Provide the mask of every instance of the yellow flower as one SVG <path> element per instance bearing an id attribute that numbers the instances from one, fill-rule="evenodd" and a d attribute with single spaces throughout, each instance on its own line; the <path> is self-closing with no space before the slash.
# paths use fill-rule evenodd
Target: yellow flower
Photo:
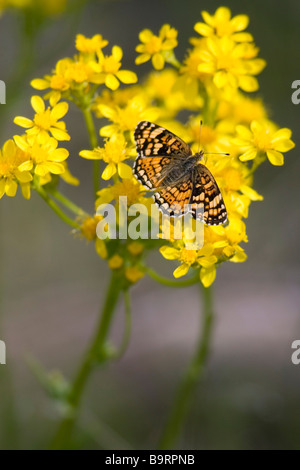
<path id="1" fill-rule="evenodd" d="M 137 266 L 133 266 L 129 267 L 126 267 L 125 270 L 125 276 L 129 282 L 130 281 L 131 283 L 135 283 L 137 282 L 142 278 L 144 277 L 144 272 L 140 270 Z"/>
<path id="2" fill-rule="evenodd" d="M 205 267 L 201 268 L 200 273 L 200 279 L 204 287 L 207 288 L 213 283 L 216 277 L 216 265 L 211 265 L 213 266 Z"/>
<path id="3" fill-rule="evenodd" d="M 292 133 L 290 129 L 284 128 L 277 130 L 277 127 L 273 123 L 266 121 L 251 121 L 250 129 L 245 126 L 239 125 L 237 128 L 238 138 L 234 140 L 235 145 L 237 145 L 242 153 L 239 158 L 243 162 L 255 159 L 257 157 L 267 156 L 271 164 L 279 166 L 284 164 L 284 153 L 292 149 L 295 145 L 291 138 Z"/>
<path id="4" fill-rule="evenodd" d="M 257 79 L 253 75 L 259 74 L 265 66 L 265 61 L 262 59 L 254 58 L 257 54 L 258 50 L 251 44 L 243 43 L 237 44 L 230 38 L 226 36 L 221 38 L 212 37 L 206 39 L 206 47 L 198 53 L 202 63 L 198 64 L 198 71 L 211 77 L 216 88 L 236 88 L 240 87 L 243 91 L 251 92 L 255 91 L 259 88 Z"/>
<path id="5" fill-rule="evenodd" d="M 82 222 L 81 227 L 81 234 L 89 241 L 93 241 L 96 237 L 96 229 L 97 225 L 102 218 L 103 217 L 99 216 L 96 215 L 92 217 L 88 217 Z"/>
<path id="6" fill-rule="evenodd" d="M 64 165 L 65 171 L 60 175 L 63 180 L 68 184 L 75 186 L 78 186 L 80 183 L 79 179 L 72 174 L 69 169 L 66 161 L 63 161 L 62 164 Z"/>
<path id="7" fill-rule="evenodd" d="M 37 136 L 38 139 L 42 140 L 48 137 L 49 133 L 57 140 L 71 140 L 65 128 L 65 124 L 63 121 L 59 121 L 68 111 L 68 104 L 64 102 L 57 103 L 51 110 L 49 106 L 46 110 L 45 104 L 42 98 L 38 96 L 33 96 L 31 99 L 31 105 L 36 113 L 33 120 L 19 116 L 14 119 L 14 123 L 27 129 L 26 134 L 33 136 Z"/>
<path id="8" fill-rule="evenodd" d="M 69 153 L 65 148 L 57 148 L 58 142 L 52 137 L 47 136 L 42 139 L 39 139 L 34 135 L 22 137 L 16 135 L 14 138 L 16 144 L 22 151 L 27 153 L 28 159 L 19 166 L 20 171 L 29 171 L 33 170 L 37 176 L 44 177 L 49 173 L 60 175 L 65 172 L 65 167 L 63 163 L 68 157 Z"/>
<path id="9" fill-rule="evenodd" d="M 139 44 L 136 48 L 136 52 L 141 53 L 135 60 L 136 64 L 141 64 L 151 59 L 153 66 L 156 70 L 161 70 L 164 66 L 166 60 L 169 61 L 172 57 L 173 53 L 173 49 L 177 46 L 177 31 L 169 25 L 165 24 L 161 28 L 158 36 L 154 35 L 149 29 L 145 29 L 139 33 L 139 38 L 142 44 Z"/>
<path id="10" fill-rule="evenodd" d="M 98 109 L 102 115 L 114 123 L 103 127 L 100 129 L 100 135 L 104 137 L 109 137 L 118 132 L 133 131 L 140 120 L 156 121 L 160 112 L 157 107 L 152 107 L 146 96 L 140 94 L 129 100 L 125 107 L 103 105 L 105 104 L 99 104 Z"/>
<path id="11" fill-rule="evenodd" d="M 253 120 L 265 120 L 267 116 L 266 110 L 262 101 L 261 98 L 250 98 L 240 93 L 237 93 L 228 100 L 221 100 L 218 107 L 217 116 L 220 119 L 224 119 L 231 120 L 238 124 L 246 124 L 250 125 Z"/>
<path id="12" fill-rule="evenodd" d="M 122 267 L 124 261 L 123 259 L 120 255 L 116 254 L 115 254 L 108 260 L 108 264 L 111 270 L 112 269 L 118 269 Z"/>
<path id="13" fill-rule="evenodd" d="M 105 240 L 100 239 L 97 237 L 95 242 L 95 246 L 97 254 L 103 259 L 106 259 L 108 255 L 106 245 L 104 241 Z"/>
<path id="14" fill-rule="evenodd" d="M 31 86 L 38 90 L 44 90 L 49 88 L 52 90 L 46 94 L 43 98 L 49 100 L 51 106 L 55 106 L 61 98 L 63 94 L 67 92 L 70 88 L 71 82 L 66 76 L 66 72 L 69 67 L 70 63 L 70 59 L 64 59 L 57 62 L 55 69 L 52 75 L 45 75 L 43 79 L 35 79 L 31 81 Z"/>
<path id="15" fill-rule="evenodd" d="M 2 198 L 4 194 L 11 197 L 16 195 L 18 184 L 20 185 L 23 196 L 28 200 L 30 196 L 30 181 L 32 180 L 32 176 L 29 171 L 22 171 L 20 167 L 28 158 L 27 154 L 16 146 L 15 141 L 11 140 L 6 141 L 0 153 L 0 198 Z"/>
<path id="16" fill-rule="evenodd" d="M 118 135 L 114 134 L 110 139 L 106 141 L 104 148 L 97 148 L 92 151 L 86 150 L 81 151 L 79 154 L 81 157 L 92 160 L 103 160 L 107 165 L 102 174 L 102 178 L 105 180 L 108 180 L 117 173 L 118 173 L 121 178 L 132 178 L 132 168 L 122 161 L 128 158 L 128 153 L 127 144 L 123 135 Z"/>
<path id="17" fill-rule="evenodd" d="M 91 108 L 95 114 L 95 116 L 99 118 L 104 117 L 99 106 L 104 105 L 113 108 L 117 106 L 122 107 L 120 108 L 126 107 L 130 100 L 134 98 L 139 95 L 145 96 L 143 90 L 139 85 L 131 85 L 131 86 L 113 91 L 106 88 L 104 88 L 100 96 L 97 96 L 94 101 Z"/>
<path id="18" fill-rule="evenodd" d="M 195 87 L 189 82 L 187 76 L 182 76 L 178 77 L 178 71 L 168 68 L 158 72 L 156 71 L 150 74 L 145 84 L 145 92 L 151 99 L 156 101 L 160 105 L 160 109 L 158 109 L 160 118 L 174 118 L 180 110 L 184 109 L 199 110 L 203 105 L 203 100 L 198 93 L 198 83 L 195 83 Z"/>
<path id="19" fill-rule="evenodd" d="M 200 266 L 209 267 L 216 263 L 218 261 L 217 257 L 212 255 L 213 251 L 213 247 L 211 245 L 207 244 L 199 250 L 190 250 L 186 248 L 184 242 L 177 242 L 177 247 L 164 246 L 159 249 L 164 258 L 172 260 L 179 260 L 182 264 L 174 270 L 173 274 L 175 278 L 177 278 L 185 275 L 188 271 L 191 266 L 198 267 Z"/>
<path id="20" fill-rule="evenodd" d="M 77 34 L 76 39 L 76 49 L 81 52 L 89 54 L 98 52 L 99 51 L 108 44 L 108 41 L 103 39 L 102 35 L 98 34 L 94 35 L 92 38 L 88 38 L 81 34 Z"/>
<path id="21" fill-rule="evenodd" d="M 112 53 L 109 57 L 104 55 L 101 50 L 97 53 L 98 57 L 98 64 L 94 64 L 94 69 L 97 74 L 94 79 L 94 83 L 98 83 L 99 84 L 104 83 L 108 88 L 112 90 L 116 90 L 120 85 L 120 81 L 125 84 L 136 83 L 137 81 L 137 77 L 135 73 L 131 71 L 127 70 L 120 70 L 121 66 L 121 61 L 123 54 L 122 49 L 118 46 L 113 46 Z"/>
<path id="22" fill-rule="evenodd" d="M 117 182 L 113 185 L 102 189 L 97 193 L 98 197 L 96 201 L 96 207 L 102 204 L 107 204 L 114 200 L 118 202 L 120 196 L 127 196 L 127 205 L 130 206 L 135 203 L 140 202 L 138 203 L 151 204 L 151 198 L 145 198 L 145 188 L 134 178 L 129 178 Z"/>
<path id="23" fill-rule="evenodd" d="M 132 256 L 138 256 L 142 253 L 144 249 L 144 245 L 136 241 L 133 241 L 127 245 L 127 248 L 129 252 Z"/>
<path id="24" fill-rule="evenodd" d="M 231 18 L 231 12 L 229 8 L 225 7 L 219 7 L 216 11 L 214 15 L 210 15 L 207 11 L 202 11 L 201 13 L 205 23 L 199 22 L 195 24 L 194 28 L 201 36 L 210 37 L 215 35 L 218 37 L 231 36 L 231 38 L 237 42 L 249 42 L 254 41 L 250 33 L 240 33 L 247 28 L 249 21 L 249 17 L 246 15 L 238 15 Z"/>
<path id="25" fill-rule="evenodd" d="M 200 143 L 202 149 L 206 152 L 214 152 L 219 153 L 223 152 L 227 153 L 231 152 L 231 142 L 228 136 L 229 133 L 232 128 L 231 123 L 228 127 L 228 123 L 224 120 L 220 121 L 214 125 L 209 125 L 204 122 L 202 118 L 198 115 L 199 116 L 195 116 L 190 120 L 189 127 L 191 139 L 194 143 L 193 150 L 197 151 Z M 222 155 L 218 155 L 218 160 L 222 159 Z M 200 121 L 203 122 L 202 126 L 200 125 Z"/>
<path id="26" fill-rule="evenodd" d="M 228 260 L 235 262 L 241 262 L 246 260 L 246 255 L 243 249 L 238 245 L 242 242 L 248 242 L 245 223 L 238 217 L 232 215 L 230 218 L 229 223 L 226 227 L 222 226 L 217 226 L 205 227 L 205 236 L 206 244 L 210 244 L 213 248 L 214 254 L 220 262 Z M 202 266 L 206 268 L 210 266 Z"/>

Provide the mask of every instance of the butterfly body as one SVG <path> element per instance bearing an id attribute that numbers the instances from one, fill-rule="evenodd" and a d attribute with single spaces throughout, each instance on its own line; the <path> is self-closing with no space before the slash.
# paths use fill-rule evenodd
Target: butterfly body
<path id="1" fill-rule="evenodd" d="M 203 151 L 193 154 L 188 144 L 174 134 L 162 127 L 147 121 L 140 121 L 137 126 L 134 135 L 138 155 L 133 168 L 134 176 L 145 186 L 154 191 L 154 199 L 162 212 L 172 217 L 185 215 L 189 211 L 194 218 L 200 220 L 209 225 L 215 225 L 224 224 L 227 220 L 227 214 L 221 193 L 214 178 L 206 166 L 200 163 L 204 155 Z"/>

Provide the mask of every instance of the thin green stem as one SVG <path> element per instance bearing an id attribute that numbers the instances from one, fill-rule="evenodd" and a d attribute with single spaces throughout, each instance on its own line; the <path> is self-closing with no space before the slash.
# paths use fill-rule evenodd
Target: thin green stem
<path id="1" fill-rule="evenodd" d="M 70 448 L 70 442 L 73 429 L 77 418 L 79 407 L 87 381 L 92 371 L 97 364 L 102 363 L 109 359 L 111 356 L 105 348 L 107 336 L 111 325 L 111 322 L 121 290 L 120 281 L 113 272 L 106 296 L 97 330 L 86 352 L 73 382 L 67 403 L 72 411 L 67 416 L 63 418 L 51 444 L 51 449 L 66 449 Z"/>
<path id="2" fill-rule="evenodd" d="M 128 347 L 131 334 L 132 317 L 131 312 L 131 308 L 130 295 L 128 290 L 127 288 L 124 292 L 125 315 L 125 321 L 124 332 L 121 344 L 119 349 L 114 356 L 115 359 L 120 359 L 124 354 Z"/>
<path id="3" fill-rule="evenodd" d="M 65 214 L 62 210 L 41 186 L 35 184 L 34 188 L 36 191 L 48 205 L 63 221 L 72 227 L 78 229 L 80 229 L 80 225 L 78 224 L 72 219 Z"/>
<path id="4" fill-rule="evenodd" d="M 56 189 L 50 191 L 50 194 L 68 209 L 72 212 L 78 216 L 85 217 L 89 217 L 89 214 L 64 195 L 59 191 Z"/>
<path id="5" fill-rule="evenodd" d="M 213 321 L 212 300 L 212 295 L 211 288 L 203 288 L 203 319 L 202 328 L 199 337 L 195 353 L 184 375 L 180 384 L 168 419 L 159 444 L 159 449 L 164 450 L 168 450 L 173 449 L 178 438 L 186 417 L 191 399 L 194 392 L 199 381 L 202 377 L 206 360 L 208 356 L 212 332 Z"/>
<path id="6" fill-rule="evenodd" d="M 199 283 L 199 272 L 198 272 L 192 277 L 188 279 L 181 281 L 172 280 L 164 277 L 157 273 L 152 269 L 146 266 L 145 271 L 151 278 L 160 283 L 167 286 L 172 287 L 185 287 L 193 285 L 197 283 Z"/>
<path id="7" fill-rule="evenodd" d="M 89 136 L 91 146 L 92 150 L 98 146 L 98 141 L 96 132 L 93 118 L 91 110 L 87 107 L 83 107 L 82 110 L 84 117 Z M 95 195 L 99 189 L 100 171 L 100 160 L 94 160 L 93 163 L 93 184 Z"/>

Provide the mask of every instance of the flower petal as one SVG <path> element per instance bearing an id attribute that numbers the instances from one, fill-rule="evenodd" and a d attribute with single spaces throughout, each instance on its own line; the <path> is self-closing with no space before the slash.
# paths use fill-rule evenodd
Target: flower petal
<path id="1" fill-rule="evenodd" d="M 207 268 L 203 267 L 202 268 L 200 272 L 200 279 L 204 287 L 209 287 L 214 281 L 216 277 L 216 269 L 215 265 L 212 266 Z"/>
<path id="2" fill-rule="evenodd" d="M 263 196 L 257 193 L 254 189 L 249 186 L 245 185 L 241 185 L 240 190 L 243 194 L 253 201 L 256 201 L 263 200 Z"/>
<path id="3" fill-rule="evenodd" d="M 28 200 L 30 199 L 30 184 L 28 183 L 25 183 L 21 184 L 21 191 L 24 198 Z"/>
<path id="4" fill-rule="evenodd" d="M 32 108 L 33 108 L 35 112 L 39 114 L 44 112 L 45 110 L 45 105 L 44 101 L 40 96 L 36 95 L 34 95 L 33 97 L 32 95 L 31 102 Z"/>
<path id="5" fill-rule="evenodd" d="M 279 141 L 275 146 L 274 146 L 277 151 L 282 152 L 286 152 L 294 148 L 295 147 L 295 143 L 291 140 L 290 139 L 287 139 Z"/>
<path id="6" fill-rule="evenodd" d="M 212 35 L 214 31 L 213 28 L 206 24 L 202 22 L 199 22 L 195 24 L 194 28 L 197 33 L 203 36 L 208 36 Z"/>
<path id="7" fill-rule="evenodd" d="M 232 18 L 230 22 L 231 24 L 231 25 L 235 31 L 242 31 L 247 28 L 247 27 L 249 23 L 249 17 L 246 15 L 236 15 L 236 16 Z"/>
<path id="8" fill-rule="evenodd" d="M 182 276 L 186 275 L 189 269 L 189 265 L 184 263 L 184 264 L 181 265 L 174 270 L 173 275 L 176 278 L 182 277 Z"/>
<path id="9" fill-rule="evenodd" d="M 244 162 L 244 161 L 253 160 L 257 155 L 257 151 L 255 149 L 251 149 L 244 153 L 239 157 L 240 160 Z"/>
<path id="10" fill-rule="evenodd" d="M 216 256 L 212 255 L 213 256 L 207 256 L 199 259 L 198 262 L 200 265 L 206 268 L 207 268 L 217 263 L 218 259 Z"/>
<path id="11" fill-rule="evenodd" d="M 116 165 L 113 163 L 109 163 L 104 170 L 102 174 L 102 178 L 105 180 L 109 180 L 116 172 Z"/>
<path id="12" fill-rule="evenodd" d="M 33 162 L 30 160 L 27 161 L 23 163 L 18 166 L 18 170 L 21 172 L 26 171 L 31 171 L 33 167 Z"/>
<path id="13" fill-rule="evenodd" d="M 79 155 L 83 158 L 91 160 L 100 160 L 101 158 L 100 152 L 88 150 L 84 150 L 79 152 Z"/>
<path id="14" fill-rule="evenodd" d="M 275 133 L 271 141 L 273 143 L 277 142 L 279 140 L 286 139 L 290 139 L 292 135 L 292 131 L 288 128 L 282 128 L 275 132 Z"/>
<path id="15" fill-rule="evenodd" d="M 134 72 L 127 70 L 124 70 L 117 72 L 116 75 L 120 81 L 126 84 L 135 83 L 137 82 L 137 76 Z"/>
<path id="16" fill-rule="evenodd" d="M 51 127 L 50 130 L 51 133 L 55 139 L 61 141 L 65 140 L 69 141 L 71 138 L 67 132 L 63 130 L 53 127 Z"/>
<path id="17" fill-rule="evenodd" d="M 267 156 L 271 164 L 275 165 L 276 166 L 282 166 L 284 163 L 284 156 L 280 152 L 273 150 L 269 150 L 265 153 L 267 153 Z"/>
<path id="18" fill-rule="evenodd" d="M 14 197 L 16 194 L 18 185 L 17 184 L 15 180 L 7 180 L 5 184 L 5 191 L 6 195 L 10 197 Z"/>
<path id="19" fill-rule="evenodd" d="M 139 34 L 139 40 L 144 43 L 146 43 L 150 41 L 152 39 L 153 35 L 152 31 L 148 29 L 143 29 Z"/>
<path id="20" fill-rule="evenodd" d="M 179 251 L 172 247 L 166 246 L 162 246 L 159 250 L 163 257 L 166 259 L 172 260 L 180 258 L 179 257 Z"/>
<path id="21" fill-rule="evenodd" d="M 112 74 L 108 74 L 105 79 L 105 85 L 109 88 L 113 90 L 116 90 L 119 86 L 119 80 Z"/>
<path id="22" fill-rule="evenodd" d="M 68 150 L 63 148 L 59 148 L 52 151 L 49 156 L 49 160 L 53 161 L 54 162 L 58 162 L 58 163 L 62 162 L 68 158 L 69 154 Z"/>
<path id="23" fill-rule="evenodd" d="M 33 79 L 30 83 L 32 87 L 38 90 L 43 90 L 49 88 L 49 86 L 50 86 L 48 81 L 44 79 Z"/>
<path id="24" fill-rule="evenodd" d="M 136 65 L 139 65 L 148 61 L 149 59 L 150 61 L 151 55 L 149 53 L 145 53 L 143 54 L 142 54 L 136 57 L 135 61 Z"/>
<path id="25" fill-rule="evenodd" d="M 60 163 L 52 162 L 47 162 L 46 164 L 48 168 L 48 171 L 54 174 L 60 174 L 64 173 L 65 169 L 64 165 Z"/>
<path id="26" fill-rule="evenodd" d="M 64 102 L 61 102 L 59 103 L 53 107 L 50 113 L 51 114 L 51 118 L 57 121 L 58 120 L 62 118 L 67 113 L 69 108 L 68 103 Z"/>
<path id="27" fill-rule="evenodd" d="M 164 58 L 161 53 L 155 53 L 152 57 L 152 61 L 153 67 L 157 70 L 159 70 L 163 69 L 165 62 Z"/>
<path id="28" fill-rule="evenodd" d="M 20 116 L 16 116 L 18 117 L 15 117 L 13 122 L 18 125 L 25 128 L 29 128 L 33 126 L 34 125 L 33 121 L 25 117 Z"/>
<path id="29" fill-rule="evenodd" d="M 121 162 L 119 163 L 118 164 L 118 173 L 122 179 L 128 179 L 132 177 L 132 168 L 128 165 L 125 163 Z"/>

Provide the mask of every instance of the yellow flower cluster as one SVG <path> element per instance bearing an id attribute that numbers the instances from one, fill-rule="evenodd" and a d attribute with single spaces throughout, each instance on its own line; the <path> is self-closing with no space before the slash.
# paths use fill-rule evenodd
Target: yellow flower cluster
<path id="1" fill-rule="evenodd" d="M 99 216 L 88 217 L 82 223 L 81 233 L 89 240 L 95 240 L 97 253 L 107 260 L 110 268 L 118 271 L 129 284 L 139 281 L 146 271 L 144 254 L 154 248 L 158 248 L 165 259 L 178 261 L 173 275 L 178 278 L 194 270 L 206 288 L 215 280 L 217 267 L 226 261 L 241 262 L 247 260 L 243 245 L 247 240 L 245 221 L 251 202 L 264 199 L 253 188 L 254 171 L 266 160 L 275 165 L 283 165 L 283 154 L 294 147 L 289 129 L 280 129 L 269 119 L 262 100 L 250 94 L 259 87 L 256 76 L 265 68 L 265 61 L 257 57 L 259 50 L 254 44 L 252 35 L 246 31 L 249 19 L 245 14 L 232 17 L 229 8 L 221 7 L 212 15 L 202 11 L 203 22 L 195 23 L 195 30 L 201 36 L 191 39 L 191 46 L 181 64 L 175 56 L 174 49 L 177 45 L 177 31 L 169 25 L 163 25 L 157 36 L 147 29 L 140 33 L 136 65 L 151 60 L 154 68 L 143 81 L 138 84 L 135 72 L 122 69 L 122 49 L 115 45 L 110 55 L 104 55 L 103 49 L 108 43 L 99 33 L 90 39 L 78 34 L 76 40 L 77 55 L 59 60 L 52 74 L 32 81 L 32 86 L 39 90 L 48 90 L 44 98 L 50 101 L 50 106 L 46 108 L 43 99 L 35 96 L 31 100 L 35 115 L 33 120 L 17 116 L 15 122 L 26 129 L 26 136 L 16 136 L 5 144 L 0 155 L 0 195 L 14 196 L 18 183 L 25 197 L 29 197 L 31 181 L 38 177 L 42 185 L 54 174 L 66 177 L 68 171 L 65 163 L 68 153 L 66 149 L 58 148 L 58 142 L 69 139 L 63 119 L 69 107 L 63 99 L 75 103 L 84 113 L 92 144 L 90 149 L 82 149 L 78 155 L 95 163 L 97 189 L 95 206 L 114 202 L 117 208 L 120 196 L 127 196 L 127 207 L 135 203 L 143 203 L 150 214 L 153 201 L 145 189 L 132 175 L 132 161 L 136 156 L 133 132 L 139 120 L 153 121 L 169 129 L 187 142 L 194 152 L 198 151 L 199 141 L 205 154 L 204 163 L 215 177 L 224 199 L 230 221 L 224 226 L 204 226 L 204 246 L 200 249 L 190 249 L 184 236 L 179 240 L 170 235 L 167 243 L 160 238 L 153 240 L 98 239 L 95 234 Z M 183 110 L 188 119 L 184 124 L 178 119 Z M 94 122 L 98 123 L 99 134 L 95 133 Z M 169 225 L 174 229 L 174 222 L 172 218 Z M 200 120 L 203 122 L 200 139 Z M 120 87 L 121 83 L 131 86 Z M 97 146 L 99 135 L 102 140 Z"/>
<path id="2" fill-rule="evenodd" d="M 33 120 L 19 116 L 15 118 L 14 123 L 26 129 L 25 135 L 15 135 L 13 140 L 8 140 L 4 145 L 0 157 L 1 161 L 0 166 L 0 198 L 4 195 L 15 196 L 19 183 L 23 195 L 26 199 L 30 198 L 30 186 L 36 184 L 43 185 L 50 182 L 53 175 L 61 175 L 65 181 L 71 184 L 77 184 L 77 180 L 69 173 L 67 165 L 65 161 L 68 157 L 69 153 L 67 149 L 63 148 L 58 148 L 59 141 L 70 140 L 64 121 L 59 120 L 68 112 L 68 104 L 64 102 L 59 103 L 53 107 L 46 108 L 45 104 L 42 98 L 38 96 L 32 96 L 31 103 L 35 113 Z"/>
<path id="3" fill-rule="evenodd" d="M 158 36 L 153 34 L 149 29 L 145 29 L 139 33 L 139 38 L 141 42 L 136 48 L 136 51 L 141 54 L 136 59 L 136 64 L 141 64 L 151 59 L 154 68 L 157 70 L 162 70 L 166 62 L 174 61 L 173 50 L 177 45 L 177 31 L 166 24 L 161 28 Z"/>
<path id="4" fill-rule="evenodd" d="M 31 83 L 34 88 L 40 90 L 51 89 L 44 98 L 49 99 L 52 106 L 56 104 L 62 97 L 73 101 L 78 105 L 82 107 L 86 106 L 88 100 L 92 98 L 98 86 L 104 83 L 110 90 L 116 90 L 119 86 L 121 82 L 127 84 L 134 83 L 138 80 L 135 73 L 130 71 L 121 69 L 121 61 L 123 54 L 122 49 L 118 46 L 113 46 L 111 55 L 104 55 L 102 50 L 108 43 L 99 33 L 91 38 L 87 38 L 79 33 L 76 38 L 76 48 L 79 53 L 73 58 L 68 58 L 60 60 L 56 65 L 55 69 L 51 75 L 47 75 L 42 79 L 35 79 Z"/>

